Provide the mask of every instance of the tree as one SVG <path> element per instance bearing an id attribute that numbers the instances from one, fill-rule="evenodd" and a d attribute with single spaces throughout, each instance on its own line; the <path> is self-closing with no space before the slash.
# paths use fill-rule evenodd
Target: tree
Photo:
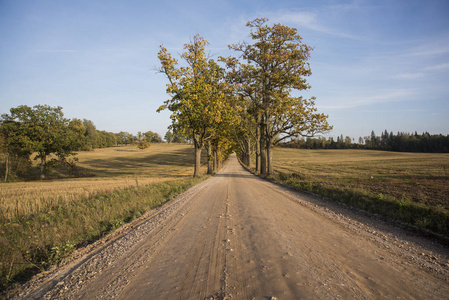
<path id="1" fill-rule="evenodd" d="M 180 144 L 186 143 L 188 142 L 186 138 L 183 134 L 176 132 L 175 133 L 174 131 L 173 136 L 172 142 L 175 143 L 182 143 Z"/>
<path id="2" fill-rule="evenodd" d="M 117 138 L 115 134 L 111 132 L 103 131 L 98 131 L 97 130 L 99 143 L 98 144 L 99 148 L 112 147 L 117 145 Z"/>
<path id="3" fill-rule="evenodd" d="M 229 46 L 229 48 L 241 53 L 241 58 L 247 63 L 242 63 L 232 57 L 225 60 L 232 70 L 239 70 L 242 86 L 241 90 L 245 91 L 242 96 L 249 97 L 254 101 L 252 104 L 254 117 L 258 127 L 257 137 L 260 145 L 260 172 L 264 175 L 273 175 L 273 146 L 283 140 L 295 136 L 309 136 L 330 130 L 331 126 L 327 122 L 327 115 L 316 113 L 315 98 L 308 99 L 290 96 L 293 90 L 305 90 L 311 88 L 304 77 L 312 75 L 308 61 L 312 48 L 301 42 L 302 38 L 297 33 L 297 29 L 278 24 L 271 26 L 266 25 L 267 19 L 256 19 L 246 25 L 251 28 L 250 36 L 255 43 L 249 44 L 243 42 Z M 251 98 L 247 91 L 248 87 L 256 97 Z"/>
<path id="4" fill-rule="evenodd" d="M 151 145 L 151 141 L 150 143 L 151 137 L 147 137 L 144 133 L 142 136 L 141 132 L 138 132 L 137 139 L 137 147 L 142 150 L 143 150 L 150 147 Z"/>
<path id="5" fill-rule="evenodd" d="M 349 148 L 351 145 L 351 137 L 347 136 L 346 135 L 345 139 L 344 143 L 345 141 L 345 146 Z"/>
<path id="6" fill-rule="evenodd" d="M 8 115 L 4 114 L 0 122 L 0 153 L 4 154 L 5 167 L 3 179 L 6 183 L 10 178 L 10 174 L 13 169 L 25 171 L 31 165 L 30 156 L 33 151 L 32 146 L 27 137 L 22 133 L 24 133 L 22 124 L 12 119 Z"/>
<path id="7" fill-rule="evenodd" d="M 11 108 L 11 114 L 2 116 L 3 121 L 12 125 L 14 132 L 11 132 L 15 144 L 21 149 L 26 152 L 37 152 L 36 159 L 40 159 L 40 175 L 41 179 L 45 179 L 45 175 L 47 171 L 47 158 L 52 153 L 64 160 L 76 149 L 76 144 L 75 140 L 80 138 L 79 131 L 71 130 L 68 119 L 63 117 L 62 107 L 51 107 L 47 105 L 37 105 L 32 108 L 24 105 L 16 108 Z"/>
<path id="8" fill-rule="evenodd" d="M 135 137 L 131 134 L 130 133 L 121 131 L 121 132 L 115 134 L 118 146 L 119 145 L 125 145 L 132 144 L 134 143 Z"/>
<path id="9" fill-rule="evenodd" d="M 86 144 L 85 133 L 86 135 L 86 129 L 82 121 L 79 119 L 73 118 L 70 122 L 68 126 L 69 126 L 69 128 L 78 138 L 72 140 L 74 150 L 82 150 L 85 148 Z"/>
<path id="10" fill-rule="evenodd" d="M 173 140 L 173 133 L 169 130 L 168 130 L 165 135 L 164 138 L 165 139 L 167 143 L 171 143 Z"/>
<path id="11" fill-rule="evenodd" d="M 92 121 L 85 119 L 84 118 L 83 123 L 83 124 L 85 128 L 85 146 L 83 150 L 91 150 L 97 148 L 101 147 L 100 146 L 99 134 L 96 128 L 96 127 Z"/>
<path id="12" fill-rule="evenodd" d="M 165 109 L 169 109 L 172 113 L 171 117 L 172 121 L 171 128 L 176 132 L 182 132 L 193 139 L 195 154 L 194 177 L 200 176 L 200 171 L 201 151 L 205 144 L 212 136 L 212 132 L 214 125 L 221 122 L 223 108 L 226 104 L 226 96 L 218 83 L 223 74 L 212 59 L 208 59 L 205 53 L 205 48 L 209 43 L 197 34 L 190 43 L 186 43 L 181 57 L 186 63 L 185 67 L 178 66 L 177 60 L 173 58 L 166 48 L 161 46 L 158 56 L 161 63 L 160 72 L 166 75 L 168 82 L 166 92 L 171 96 L 157 111 L 159 112 Z"/>
<path id="13" fill-rule="evenodd" d="M 148 131 L 143 134 L 145 137 L 146 141 L 150 142 L 151 143 L 162 143 L 162 139 L 159 134 L 151 131 Z"/>

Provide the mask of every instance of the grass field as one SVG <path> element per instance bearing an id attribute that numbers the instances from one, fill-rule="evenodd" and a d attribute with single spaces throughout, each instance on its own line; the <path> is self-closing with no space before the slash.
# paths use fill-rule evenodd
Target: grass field
<path id="1" fill-rule="evenodd" d="M 282 182 L 304 190 L 310 191 L 356 206 L 444 234 L 449 236 L 449 154 L 407 153 L 365 150 L 308 150 L 277 148 L 274 153 L 274 164 L 277 174 L 275 178 Z"/>
<path id="2" fill-rule="evenodd" d="M 45 181 L 6 183 L 0 183 L 0 197 L 1 219 L 12 220 L 39 212 L 49 206 L 62 201 L 70 202 L 82 196 L 87 196 L 99 193 L 107 193 L 117 189 L 121 189 L 126 187 L 143 185 L 177 179 L 190 178 L 193 173 L 193 153 L 192 146 L 179 144 L 154 144 L 149 148 L 141 151 L 135 146 L 116 147 L 78 153 L 76 157 L 80 160 L 76 165 L 86 174 L 91 175 L 83 178 L 69 178 Z M 202 173 L 206 172 L 205 166 Z"/>
<path id="3" fill-rule="evenodd" d="M 6 183 L 0 183 L 0 279 L 1 289 L 7 288 L 15 282 L 27 279 L 32 274 L 60 261 L 78 247 L 88 242 L 95 240 L 114 229 L 172 198 L 177 194 L 205 178 L 193 179 L 193 147 L 188 145 L 170 144 L 154 144 L 148 149 L 140 150 L 135 146 L 119 147 L 100 149 L 88 152 L 80 152 L 77 156 L 79 160 L 78 167 L 90 177 L 57 179 L 45 181 Z M 58 174 L 57 170 L 53 173 L 52 179 Z M 206 172 L 206 167 L 201 171 Z"/>

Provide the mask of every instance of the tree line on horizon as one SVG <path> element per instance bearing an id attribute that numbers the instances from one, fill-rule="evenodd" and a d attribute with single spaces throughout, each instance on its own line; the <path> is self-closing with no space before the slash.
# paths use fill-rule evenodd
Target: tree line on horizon
<path id="1" fill-rule="evenodd" d="M 379 137 L 373 130 L 370 136 L 359 137 L 358 142 L 348 136 L 344 137 L 341 135 L 335 139 L 332 137 L 327 138 L 322 137 L 314 138 L 307 138 L 293 139 L 279 145 L 286 148 L 311 149 L 365 149 L 391 151 L 404 152 L 444 153 L 449 153 L 449 135 L 436 134 L 432 135 L 427 132 L 419 134 L 415 131 L 414 133 L 400 132 L 395 133 L 385 130 Z"/>

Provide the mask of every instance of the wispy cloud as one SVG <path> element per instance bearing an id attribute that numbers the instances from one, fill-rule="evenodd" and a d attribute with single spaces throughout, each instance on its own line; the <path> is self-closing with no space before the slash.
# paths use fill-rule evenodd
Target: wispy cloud
<path id="1" fill-rule="evenodd" d="M 77 50 L 69 49 L 38 49 L 34 51 L 40 53 L 72 53 L 77 52 Z"/>
<path id="2" fill-rule="evenodd" d="M 331 101 L 335 104 L 319 105 L 319 109 L 332 109 L 336 110 L 343 109 L 347 109 L 371 105 L 376 104 L 406 101 L 412 100 L 414 99 L 415 91 L 411 89 L 395 89 L 371 94 L 363 93 L 357 94 L 344 94 L 336 95 L 335 98 L 327 100 L 329 102 Z"/>
<path id="3" fill-rule="evenodd" d="M 356 36 L 345 32 L 340 31 L 334 27 L 330 27 L 323 24 L 320 20 L 320 16 L 318 12 L 302 11 L 295 12 L 279 12 L 273 15 L 273 20 L 277 22 L 286 23 L 305 28 L 330 35 L 347 38 L 354 39 L 360 39 Z"/>
<path id="4" fill-rule="evenodd" d="M 415 79 L 420 78 L 424 76 L 425 76 L 425 74 L 421 72 L 417 72 L 419 73 L 402 73 L 394 76 L 391 78 L 398 79 Z"/>
<path id="5" fill-rule="evenodd" d="M 442 64 L 438 64 L 421 68 L 422 72 L 408 72 L 402 73 L 392 76 L 390 78 L 397 79 L 412 80 L 432 75 L 432 72 L 437 71 L 448 70 L 449 68 L 449 63 L 440 63 Z"/>
<path id="6" fill-rule="evenodd" d="M 449 63 L 442 63 L 440 64 L 439 64 L 427 67 L 426 70 L 432 71 L 437 70 L 442 70 L 449 69 Z"/>
<path id="7" fill-rule="evenodd" d="M 449 53 L 449 45 L 445 46 L 435 47 L 434 48 L 428 49 L 415 49 L 410 52 L 405 54 L 405 55 L 410 56 L 427 56 L 434 55 L 445 54 Z"/>
<path id="8" fill-rule="evenodd" d="M 440 55 L 449 54 L 449 36 L 434 38 L 420 40 L 415 42 L 419 45 L 409 49 L 409 50 L 404 53 L 405 56 L 433 56 Z"/>

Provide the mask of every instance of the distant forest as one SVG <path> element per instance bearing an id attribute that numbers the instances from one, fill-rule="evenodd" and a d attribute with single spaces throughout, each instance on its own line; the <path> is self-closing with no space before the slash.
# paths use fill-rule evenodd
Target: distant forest
<path id="1" fill-rule="evenodd" d="M 400 132 L 395 134 L 386 130 L 377 136 L 373 130 L 370 136 L 361 137 L 356 141 L 347 136 L 345 137 L 342 135 L 335 140 L 333 137 L 327 139 L 323 137 L 313 138 L 306 138 L 294 139 L 281 144 L 281 147 L 308 149 L 366 149 L 392 151 L 405 152 L 449 153 L 449 135 L 432 135 L 427 132 L 421 134 Z"/>

